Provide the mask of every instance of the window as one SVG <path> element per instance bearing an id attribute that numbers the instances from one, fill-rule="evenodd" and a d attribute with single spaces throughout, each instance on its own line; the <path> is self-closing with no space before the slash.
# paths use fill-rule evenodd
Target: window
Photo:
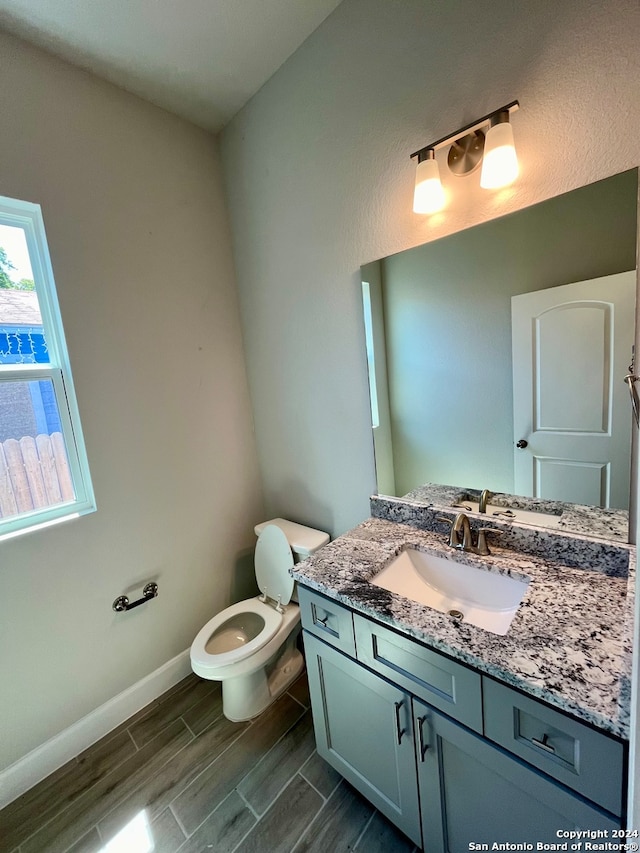
<path id="1" fill-rule="evenodd" d="M 0 197 L 0 539 L 94 510 L 95 506 L 49 254 L 39 205 Z"/>

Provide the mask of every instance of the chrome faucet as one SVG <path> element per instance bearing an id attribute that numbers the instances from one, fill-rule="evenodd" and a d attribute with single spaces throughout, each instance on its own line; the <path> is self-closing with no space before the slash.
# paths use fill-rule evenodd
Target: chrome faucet
<path id="1" fill-rule="evenodd" d="M 468 516 L 464 513 L 458 513 L 454 520 L 443 517 L 436 519 L 443 522 L 449 523 L 451 527 L 448 542 L 449 546 L 463 551 L 472 553 L 483 556 L 487 556 L 491 553 L 488 547 L 487 538 L 488 534 L 501 535 L 503 531 L 492 528 L 482 527 L 478 529 L 476 545 L 473 540 L 473 534 Z"/>
<path id="2" fill-rule="evenodd" d="M 486 513 L 487 504 L 492 494 L 488 489 L 484 489 L 480 494 L 478 510 L 479 513 Z"/>

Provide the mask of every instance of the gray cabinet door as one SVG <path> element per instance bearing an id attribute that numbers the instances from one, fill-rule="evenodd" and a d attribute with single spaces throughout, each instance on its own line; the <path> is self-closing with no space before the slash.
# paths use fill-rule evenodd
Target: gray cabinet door
<path id="1" fill-rule="evenodd" d="M 412 719 L 411 696 L 319 640 L 305 630 L 304 639 L 313 717 L 318 753 L 397 826 L 417 845 L 421 845 L 420 821 Z"/>
<path id="2" fill-rule="evenodd" d="M 557 831 L 579 829 L 620 829 L 620 822 L 521 762 L 415 699 L 414 710 L 419 743 L 418 764 L 424 843 L 426 853 L 468 853 L 473 844 L 480 844 L 507 843 L 563 842 Z"/>

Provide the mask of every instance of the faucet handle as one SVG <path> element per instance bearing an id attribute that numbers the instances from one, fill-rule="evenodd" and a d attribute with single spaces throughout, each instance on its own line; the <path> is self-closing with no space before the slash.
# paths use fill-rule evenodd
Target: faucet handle
<path id="1" fill-rule="evenodd" d="M 478 529 L 477 552 L 480 555 L 485 556 L 490 555 L 491 552 L 488 547 L 487 538 L 489 534 L 497 536 L 501 536 L 504 531 L 491 527 L 482 527 Z"/>

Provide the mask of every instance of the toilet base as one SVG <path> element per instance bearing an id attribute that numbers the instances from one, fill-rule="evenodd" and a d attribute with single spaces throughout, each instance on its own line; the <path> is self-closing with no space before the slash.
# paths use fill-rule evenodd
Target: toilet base
<path id="1" fill-rule="evenodd" d="M 223 715 L 232 722 L 241 722 L 249 720 L 260 714 L 288 688 L 304 669 L 304 660 L 295 643 L 295 636 L 289 638 L 274 663 L 268 664 L 251 674 L 222 680 Z"/>

